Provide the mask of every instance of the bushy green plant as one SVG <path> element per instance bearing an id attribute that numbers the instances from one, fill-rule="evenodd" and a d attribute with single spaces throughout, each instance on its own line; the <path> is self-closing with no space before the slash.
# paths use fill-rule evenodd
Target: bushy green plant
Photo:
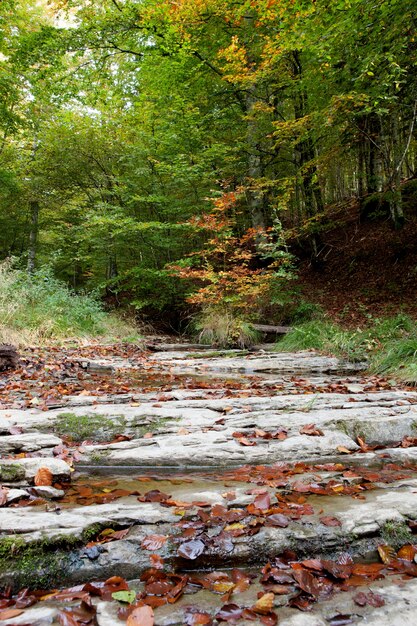
<path id="1" fill-rule="evenodd" d="M 54 277 L 48 268 L 44 268 L 30 275 L 21 270 L 13 268 L 9 261 L 0 265 L 0 341 L 15 344 L 38 343 L 45 340 L 100 335 L 115 331 L 120 322 L 105 313 L 99 300 L 94 295 L 78 294 L 74 292 Z M 127 326 L 120 323 L 121 332 L 127 332 Z"/>
<path id="2" fill-rule="evenodd" d="M 194 321 L 194 327 L 198 334 L 198 339 L 203 343 L 223 348 L 226 347 L 238 347 L 242 348 L 249 347 L 259 340 L 259 335 L 253 328 L 251 324 L 228 309 L 208 308 L 203 311 Z"/>
<path id="3" fill-rule="evenodd" d="M 354 361 L 363 360 L 369 360 L 369 368 L 373 373 L 385 376 L 389 375 L 403 380 L 411 384 L 417 384 L 417 323 L 406 315 L 400 314 L 392 318 L 373 319 L 368 327 L 354 330 L 344 329 L 326 320 L 315 320 L 300 324 L 278 342 L 277 347 L 280 351 L 293 351 L 314 349 L 320 351 L 337 355 Z"/>

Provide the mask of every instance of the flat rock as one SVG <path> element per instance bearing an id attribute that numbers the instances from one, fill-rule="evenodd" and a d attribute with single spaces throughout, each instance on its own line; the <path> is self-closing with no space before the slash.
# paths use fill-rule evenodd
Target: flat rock
<path id="1" fill-rule="evenodd" d="M 46 511 L 40 507 L 19 509 L 7 508 L 1 510 L 0 521 L 0 533 L 7 535 L 19 535 L 28 541 L 38 541 L 64 535 L 79 538 L 85 530 L 96 524 L 107 526 L 116 523 L 120 525 L 139 524 L 155 524 L 165 522 L 173 522 L 179 520 L 170 509 L 160 507 L 152 503 L 140 503 L 133 499 L 121 499 L 108 504 L 87 506 L 61 510 L 57 513 Z"/>
<path id="2" fill-rule="evenodd" d="M 350 373 L 366 370 L 367 364 L 363 363 L 353 363 L 333 357 L 324 356 L 314 352 L 283 353 L 270 353 L 266 356 L 252 355 L 243 357 L 219 358 L 198 358 L 192 359 L 188 358 L 187 352 L 175 351 L 152 355 L 152 361 L 163 361 L 165 365 L 175 366 L 177 361 L 181 361 L 181 366 L 173 371 L 188 370 L 215 370 L 221 372 L 237 370 L 243 372 L 290 372 L 295 375 L 301 373 Z"/>
<path id="3" fill-rule="evenodd" d="M 27 498 L 29 495 L 27 491 L 22 489 L 9 489 L 7 493 L 7 503 L 11 503 L 19 500 L 23 498 Z"/>
<path id="4" fill-rule="evenodd" d="M 61 444 L 62 440 L 55 436 L 47 434 L 33 433 L 26 433 L 22 434 L 4 436 L 0 437 L 0 454 L 7 454 L 25 452 L 35 452 L 43 450 L 46 454 L 50 453 L 52 448 Z"/>
<path id="5" fill-rule="evenodd" d="M 24 479 L 30 481 L 34 478 L 38 470 L 42 467 L 47 467 L 52 473 L 54 478 L 60 478 L 64 477 L 68 478 L 71 474 L 71 467 L 64 461 L 57 458 L 50 458 L 35 457 L 31 458 L 19 458 L 15 460 L 11 459 L 5 459 L 0 461 L 0 472 L 2 468 L 7 468 L 10 472 L 10 466 L 12 470 L 16 470 L 17 480 L 22 480 L 21 472 L 24 472 Z"/>

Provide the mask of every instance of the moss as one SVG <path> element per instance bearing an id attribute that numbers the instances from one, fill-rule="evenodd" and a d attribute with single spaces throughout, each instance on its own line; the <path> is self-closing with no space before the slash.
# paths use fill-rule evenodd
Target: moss
<path id="1" fill-rule="evenodd" d="M 411 531 L 405 521 L 387 521 L 381 529 L 381 537 L 386 545 L 392 546 L 396 550 L 405 545 L 413 542 L 413 536 Z"/>
<path id="2" fill-rule="evenodd" d="M 25 470 L 21 465 L 17 464 L 5 464 L 0 466 L 0 479 L 4 482 L 12 482 L 22 480 L 25 478 Z"/>
<path id="3" fill-rule="evenodd" d="M 346 435 L 351 436 L 351 433 L 348 427 L 348 423 L 345 421 L 341 421 L 343 420 L 335 422 L 335 427 Z"/>
<path id="4" fill-rule="evenodd" d="M 90 459 L 91 463 L 96 464 L 100 464 L 106 460 L 109 456 L 110 454 L 110 450 L 106 449 L 103 449 L 99 450 L 94 450 L 91 454 Z"/>
<path id="5" fill-rule="evenodd" d="M 53 427 L 53 431 L 60 436 L 68 436 L 72 441 L 79 442 L 90 439 L 97 442 L 110 440 L 125 429 L 126 425 L 126 418 L 122 415 L 109 417 L 105 415 L 97 414 L 76 415 L 75 413 L 66 412 L 58 415 Z"/>
<path id="6" fill-rule="evenodd" d="M 51 540 L 45 540 L 33 543 L 26 543 L 20 536 L 11 536 L 0 539 L 0 587 L 11 584 L 18 589 L 25 587 L 34 588 L 51 588 L 64 578 L 70 556 L 69 550 L 80 543 L 75 536 L 64 535 Z"/>
<path id="7" fill-rule="evenodd" d="M 91 526 L 83 530 L 82 537 L 81 536 L 83 543 L 86 543 L 94 539 L 106 526 L 105 524 L 96 523 Z"/>
<path id="8" fill-rule="evenodd" d="M 243 350 L 233 351 L 233 350 L 225 352 L 224 350 L 213 350 L 211 351 L 198 352 L 192 353 L 193 352 L 187 353 L 187 358 L 193 358 L 197 359 L 202 358 L 217 358 L 215 357 L 233 358 L 243 356 L 250 354 L 249 350 Z"/>

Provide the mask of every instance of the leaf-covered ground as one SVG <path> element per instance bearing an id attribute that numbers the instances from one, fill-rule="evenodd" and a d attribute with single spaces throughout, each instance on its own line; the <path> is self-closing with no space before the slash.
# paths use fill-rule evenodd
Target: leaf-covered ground
<path id="1" fill-rule="evenodd" d="M 410 390 L 393 388 L 393 382 L 357 373 L 300 375 L 241 371 L 243 361 L 254 363 L 251 356 L 240 356 L 239 371 L 233 369 L 233 354 L 229 373 L 200 367 L 190 374 L 189 359 L 155 358 L 131 345 L 27 351 L 17 371 L 2 374 L 2 482 L 0 504 L 5 515 L 0 525 L 0 565 L 4 573 L 0 604 L 0 621 L 9 624 L 122 624 L 135 625 L 298 624 L 295 615 L 311 615 L 315 620 L 304 624 L 355 624 L 394 603 L 392 591 L 405 585 L 413 592 L 417 571 L 417 508 L 412 498 L 417 486 L 417 461 L 413 456 L 417 443 L 412 424 L 404 431 L 404 418 L 414 411 L 417 395 Z M 151 467 L 82 467 L 88 449 L 97 445 L 112 449 L 139 444 L 138 450 L 158 447 L 166 435 L 152 420 L 132 434 L 120 420 L 106 440 L 96 424 L 86 439 L 67 431 L 58 435 L 59 444 L 20 452 L 12 446 L 35 430 L 37 424 L 61 407 L 114 405 L 118 412 L 144 407 L 144 412 L 179 409 L 209 404 L 205 434 L 223 432 L 230 448 L 248 454 L 255 449 L 266 458 L 264 463 L 198 469 L 198 457 L 192 470 Z M 355 450 L 340 446 L 320 457 L 320 442 L 328 436 L 328 422 L 310 400 L 319 401 L 336 403 L 330 414 L 357 408 L 373 421 L 384 411 L 399 433 L 397 441 L 356 432 Z M 272 410 L 266 427 L 265 416 L 242 402 L 305 396 L 296 423 L 291 409 Z M 269 465 L 269 451 L 287 444 L 292 437 L 318 451 L 316 461 L 291 457 Z M 36 546 L 41 549 L 33 564 L 32 578 L 23 588 L 10 573 Z M 51 543 L 55 525 L 69 531 L 72 514 L 81 522 L 71 544 Z M 185 417 L 171 425 L 169 435 L 187 444 L 194 425 Z M 46 583 L 47 558 L 55 549 L 63 551 L 67 571 L 53 572 Z M 108 510 L 101 523 L 81 525 L 85 511 Z M 31 474 L 5 475 L 5 467 L 37 463 Z M 35 519 L 46 513 L 53 522 L 38 539 Z M 76 470 L 62 475 L 48 461 L 56 459 Z M 139 554 L 141 560 L 134 578 L 128 575 Z M 146 521 L 141 507 L 152 513 L 152 522 Z M 80 435 L 82 418 L 74 414 Z M 242 414 L 242 430 L 233 426 Z M 103 571 L 101 581 L 91 572 Z M 134 511 L 123 520 L 123 510 Z M 250 423 L 244 423 L 243 416 L 250 415 Z M 380 500 L 388 503 L 381 512 Z M 76 575 L 78 584 L 68 584 Z"/>

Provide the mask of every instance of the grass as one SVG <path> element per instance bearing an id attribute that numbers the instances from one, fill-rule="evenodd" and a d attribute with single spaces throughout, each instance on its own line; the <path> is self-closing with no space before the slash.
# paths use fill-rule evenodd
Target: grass
<path id="1" fill-rule="evenodd" d="M 235 347 L 242 348 L 247 348 L 259 341 L 259 334 L 252 328 L 250 323 L 227 309 L 206 308 L 194 322 L 195 328 L 198 335 L 198 342 L 221 348 Z"/>
<path id="2" fill-rule="evenodd" d="M 417 323 L 403 313 L 391 318 L 378 318 L 371 320 L 367 327 L 353 330 L 342 328 L 326 319 L 316 320 L 300 324 L 278 342 L 277 347 L 278 351 L 293 351 L 314 349 L 325 353 L 329 353 L 355 361 L 368 361 L 370 372 L 380 375 L 393 377 L 413 385 L 417 385 Z"/>
<path id="3" fill-rule="evenodd" d="M 0 266 L 0 343 L 8 343 L 23 347 L 27 345 L 35 344 L 39 345 L 54 340 L 82 339 L 88 340 L 94 337 L 106 337 L 121 340 L 127 336 L 139 338 L 137 332 L 132 324 L 104 311 L 99 300 L 95 296 L 75 293 L 64 284 L 53 277 L 49 270 L 43 269 L 30 276 L 26 272 L 13 268 L 9 262 L 3 262 Z"/>

